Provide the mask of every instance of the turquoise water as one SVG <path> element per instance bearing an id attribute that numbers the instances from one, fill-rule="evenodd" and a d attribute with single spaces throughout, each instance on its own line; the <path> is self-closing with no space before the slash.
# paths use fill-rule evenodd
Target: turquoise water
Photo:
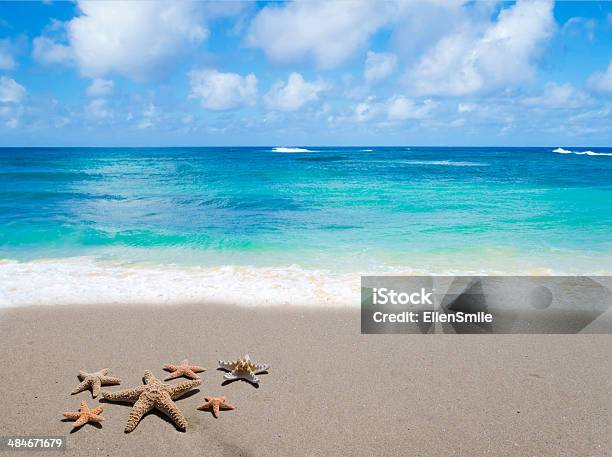
<path id="1" fill-rule="evenodd" d="M 570 272 L 612 271 L 612 158 L 609 150 L 591 149 L 594 154 L 555 153 L 552 148 L 376 148 L 310 148 L 308 152 L 282 153 L 263 148 L 98 148 L 0 149 L 0 258 L 22 260 L 93 255 L 95 259 L 211 266 L 226 265 L 283 266 L 289 265 L 345 271 L 410 267 L 437 271 L 487 269 L 509 271 L 541 269 Z"/>

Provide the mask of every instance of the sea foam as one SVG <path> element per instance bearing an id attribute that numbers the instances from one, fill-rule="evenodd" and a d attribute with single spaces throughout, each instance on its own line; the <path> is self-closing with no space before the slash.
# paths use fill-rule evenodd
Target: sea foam
<path id="1" fill-rule="evenodd" d="M 272 152 L 285 153 L 291 153 L 310 152 L 315 152 L 313 151 L 308 149 L 295 147 L 276 147 L 272 149 Z"/>
<path id="2" fill-rule="evenodd" d="M 0 308 L 34 305 L 170 304 L 228 304 L 248 306 L 273 305 L 323 306 L 334 307 L 357 306 L 360 302 L 360 274 L 332 274 L 326 271 L 308 270 L 295 266 L 281 268 L 269 267 L 226 266 L 214 267 L 190 267 L 167 265 L 135 265 L 98 261 L 89 257 L 64 258 L 21 262 L 9 260 L 0 261 Z"/>
<path id="3" fill-rule="evenodd" d="M 590 151 L 591 150 L 583 151 L 577 151 L 567 150 L 563 148 L 559 147 L 555 149 L 552 152 L 564 154 L 589 155 L 587 156 L 612 156 L 612 153 L 606 153 Z"/>

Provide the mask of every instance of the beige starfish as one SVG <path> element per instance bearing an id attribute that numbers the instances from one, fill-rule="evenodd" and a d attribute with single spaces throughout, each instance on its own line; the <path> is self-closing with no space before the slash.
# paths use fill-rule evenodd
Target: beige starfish
<path id="1" fill-rule="evenodd" d="M 99 395 L 102 385 L 115 385 L 121 383 L 121 379 L 113 376 L 107 376 L 110 370 L 107 368 L 103 369 L 93 373 L 89 373 L 84 371 L 79 371 L 78 377 L 82 382 L 73 390 L 71 394 L 75 394 L 91 388 L 93 399 Z"/>
<path id="2" fill-rule="evenodd" d="M 89 422 L 98 423 L 105 419 L 100 415 L 103 410 L 103 406 L 98 406 L 92 409 L 90 409 L 85 401 L 81 402 L 80 407 L 78 412 L 64 412 L 63 415 L 67 418 L 75 420 L 73 427 L 76 428 L 81 426 Z"/>
<path id="3" fill-rule="evenodd" d="M 166 381 L 180 377 L 184 376 L 190 379 L 201 379 L 196 373 L 206 371 L 206 368 L 199 366 L 193 365 L 189 365 L 189 361 L 185 358 L 178 366 L 169 364 L 164 365 L 163 369 L 171 372 L 164 380 Z"/>
<path id="4" fill-rule="evenodd" d="M 135 388 L 122 390 L 113 392 L 102 391 L 102 397 L 110 401 L 133 402 L 134 406 L 130 414 L 124 431 L 128 433 L 134 430 L 144 414 L 155 408 L 159 410 L 169 417 L 180 429 L 184 430 L 187 425 L 187 420 L 173 401 L 181 396 L 191 389 L 201 384 L 201 379 L 186 381 L 171 385 L 164 384 L 153 376 L 154 375 L 147 369 L 144 374 L 144 384 Z"/>
<path id="5" fill-rule="evenodd" d="M 198 410 L 204 410 L 212 408 L 213 415 L 217 418 L 220 410 L 220 408 L 228 409 L 232 410 L 236 407 L 226 402 L 226 397 L 222 396 L 220 397 L 205 397 L 206 402 L 197 407 Z"/>
<path id="6" fill-rule="evenodd" d="M 227 362 L 219 360 L 219 367 L 229 372 L 224 375 L 224 379 L 231 381 L 238 379 L 244 379 L 254 384 L 258 384 L 259 380 L 256 376 L 256 374 L 266 371 L 270 368 L 270 364 L 256 364 L 251 361 L 248 354 L 238 360 Z"/>

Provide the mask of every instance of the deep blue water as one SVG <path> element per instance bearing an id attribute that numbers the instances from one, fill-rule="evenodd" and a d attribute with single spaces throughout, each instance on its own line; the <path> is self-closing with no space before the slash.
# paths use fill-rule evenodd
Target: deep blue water
<path id="1" fill-rule="evenodd" d="M 526 269 L 548 268 L 566 271 L 612 271 L 612 156 L 552 152 L 554 148 L 312 147 L 309 152 L 278 153 L 270 147 L 226 148 L 0 148 L 0 258 L 23 260 L 88 255 L 101 259 L 210 265 L 237 264 L 285 266 L 290 264 L 343 270 L 406 266 L 443 270 L 475 268 Z M 589 148 L 597 154 L 609 154 L 612 149 Z"/>

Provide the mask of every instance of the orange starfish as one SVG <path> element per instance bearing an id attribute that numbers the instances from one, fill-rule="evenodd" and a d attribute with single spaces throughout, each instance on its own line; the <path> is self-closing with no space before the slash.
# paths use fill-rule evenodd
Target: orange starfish
<path id="1" fill-rule="evenodd" d="M 89 422 L 98 423 L 105 419 L 99 414 L 103 411 L 103 406 L 98 406 L 92 409 L 90 409 L 84 400 L 80 405 L 79 412 L 64 412 L 63 414 L 66 418 L 70 419 L 75 420 L 73 427 L 76 428 L 81 426 Z"/>
<path id="2" fill-rule="evenodd" d="M 196 408 L 199 410 L 204 410 L 208 409 L 212 407 L 213 414 L 217 419 L 219 412 L 220 408 L 228 409 L 232 410 L 236 407 L 226 402 L 224 396 L 219 397 L 205 397 L 206 402 Z"/>
<path id="3" fill-rule="evenodd" d="M 164 370 L 172 372 L 164 379 L 166 381 L 180 377 L 184 376 L 190 379 L 201 379 L 196 373 L 206 371 L 206 368 L 199 366 L 189 365 L 189 361 L 185 358 L 178 366 L 169 364 L 163 366 Z"/>

